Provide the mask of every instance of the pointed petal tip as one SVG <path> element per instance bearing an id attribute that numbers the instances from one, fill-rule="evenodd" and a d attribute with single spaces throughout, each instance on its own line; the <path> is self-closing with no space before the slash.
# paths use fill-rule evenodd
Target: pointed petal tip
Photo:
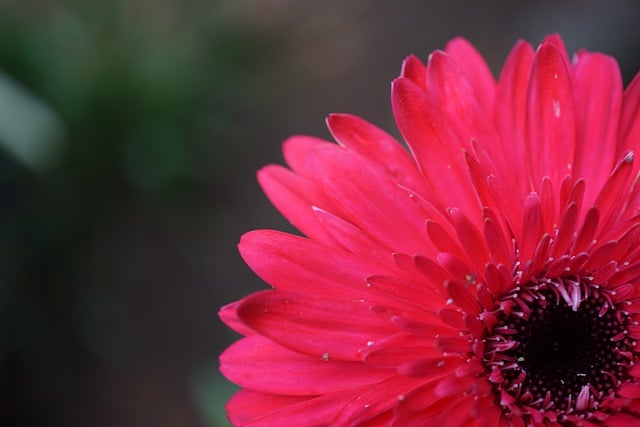
<path id="1" fill-rule="evenodd" d="M 351 116 L 350 114 L 342 113 L 329 113 L 325 119 L 325 123 L 327 127 L 335 139 L 334 128 L 341 126 L 339 125 L 345 121 L 343 120 L 350 118 Z"/>
<path id="2" fill-rule="evenodd" d="M 413 62 L 419 63 L 423 63 L 422 62 L 417 55 L 413 54 L 409 54 L 403 59 L 402 64 L 403 69 L 409 64 Z"/>
<path id="3" fill-rule="evenodd" d="M 348 119 L 356 117 L 352 114 L 346 113 L 330 113 L 325 117 L 325 122 L 329 128 L 331 127 L 331 123 L 333 123 L 347 119 Z"/>
<path id="4" fill-rule="evenodd" d="M 424 89 L 426 89 L 426 67 L 424 63 L 416 56 L 412 54 L 406 57 L 402 63 L 401 72 L 401 76 L 409 79 L 420 86 Z"/>
<path id="5" fill-rule="evenodd" d="M 273 164 L 269 164 L 267 165 L 261 166 L 256 172 L 256 178 L 259 184 L 261 184 L 265 180 L 266 176 L 270 174 L 274 167 L 278 167 L 277 166 Z"/>
<path id="6" fill-rule="evenodd" d="M 449 50 L 451 47 L 457 44 L 460 44 L 472 46 L 472 42 L 471 44 L 465 37 L 461 36 L 456 36 L 451 39 L 445 44 L 445 51 Z"/>
<path id="7" fill-rule="evenodd" d="M 559 33 L 555 32 L 554 32 L 547 34 L 543 39 L 543 41 L 553 41 L 562 40 L 562 38 Z"/>
<path id="8" fill-rule="evenodd" d="M 533 57 L 533 54 L 535 51 L 533 47 L 529 42 L 524 39 L 518 39 L 511 49 L 510 53 L 505 63 L 505 65 L 511 60 L 525 55 Z"/>
<path id="9" fill-rule="evenodd" d="M 546 35 L 543 39 L 541 43 L 541 45 L 546 44 L 550 44 L 554 46 L 554 47 L 562 52 L 566 52 L 564 41 L 561 36 L 557 33 L 551 33 Z"/>
<path id="10" fill-rule="evenodd" d="M 407 106 L 409 106 L 416 102 L 416 98 L 419 98 L 420 94 L 424 95 L 424 89 L 409 78 L 401 76 L 393 80 L 391 84 L 391 93 L 392 109 L 396 118 L 396 123 L 400 126 L 398 115 L 403 113 Z"/>
<path id="11" fill-rule="evenodd" d="M 283 142 L 282 145 L 282 150 L 286 155 L 288 150 L 298 145 L 303 146 L 311 146 L 315 144 L 319 144 L 327 141 L 317 137 L 301 134 L 298 134 L 287 137 Z"/>
<path id="12" fill-rule="evenodd" d="M 332 144 L 332 142 L 317 137 L 305 135 L 294 135 L 285 140 L 282 145 L 282 150 L 285 161 L 290 168 L 295 172 L 302 175 L 306 175 L 306 160 L 307 156 L 314 148 L 323 144 Z"/>
<path id="13" fill-rule="evenodd" d="M 224 313 L 235 310 L 236 305 L 237 307 L 238 301 L 235 301 L 224 305 L 219 309 L 218 314 L 219 316 Z"/>
<path id="14" fill-rule="evenodd" d="M 241 235 L 240 240 L 237 246 L 241 256 L 244 258 L 245 254 L 245 249 L 257 244 L 260 245 L 265 243 L 277 239 L 282 236 L 294 236 L 287 233 L 269 229 L 257 229 L 246 232 Z"/>
<path id="15" fill-rule="evenodd" d="M 232 330 L 238 333 L 243 336 L 253 335 L 255 332 L 241 320 L 239 319 L 237 311 L 240 304 L 241 304 L 242 300 L 227 304 L 221 308 L 218 312 L 218 316 L 221 322 L 228 326 Z"/>
<path id="16" fill-rule="evenodd" d="M 428 65 L 429 67 L 433 66 L 434 63 L 437 63 L 446 59 L 449 59 L 449 55 L 445 51 L 440 49 L 436 49 L 429 54 L 428 59 Z"/>
<path id="17" fill-rule="evenodd" d="M 409 79 L 403 76 L 399 76 L 391 81 L 391 85 L 392 91 L 401 85 L 405 84 L 407 84 L 402 82 L 404 81 L 409 81 Z"/>
<path id="18" fill-rule="evenodd" d="M 240 246 L 244 244 L 253 236 L 250 236 L 256 232 L 256 230 L 252 230 L 242 234 L 238 243 L 238 246 Z"/>

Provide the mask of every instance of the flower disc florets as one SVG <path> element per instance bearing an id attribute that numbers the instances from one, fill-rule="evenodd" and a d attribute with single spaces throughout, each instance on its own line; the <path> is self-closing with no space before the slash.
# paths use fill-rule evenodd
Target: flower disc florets
<path id="1" fill-rule="evenodd" d="M 615 398 L 615 388 L 630 378 L 627 372 L 634 359 L 630 350 L 635 344 L 628 334 L 628 315 L 613 303 L 606 293 L 602 293 L 598 286 L 586 283 L 576 278 L 545 280 L 540 283 L 530 283 L 503 298 L 496 313 L 496 322 L 485 339 L 484 363 L 495 393 L 503 405 L 520 416 L 528 415 L 533 419 L 541 417 L 562 421 L 571 417 L 597 418 L 597 411 Z"/>

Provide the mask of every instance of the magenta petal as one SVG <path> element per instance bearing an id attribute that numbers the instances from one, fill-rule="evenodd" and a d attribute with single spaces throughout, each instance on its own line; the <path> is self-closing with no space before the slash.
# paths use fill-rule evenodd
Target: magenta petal
<path id="1" fill-rule="evenodd" d="M 431 54 L 427 69 L 427 84 L 429 89 L 426 93 L 428 98 L 438 110 L 444 113 L 452 127 L 468 151 L 472 151 L 472 143 L 476 141 L 491 154 L 488 160 L 503 164 L 502 154 L 501 150 L 496 150 L 493 143 L 497 138 L 494 127 L 490 125 L 490 111 L 480 107 L 474 88 L 456 62 L 447 53 L 436 51 Z"/>
<path id="2" fill-rule="evenodd" d="M 421 60 L 414 55 L 410 55 L 403 61 L 401 73 L 401 77 L 404 77 L 412 81 L 426 91 L 426 67 Z"/>
<path id="3" fill-rule="evenodd" d="M 445 410 L 440 412 L 431 422 L 430 425 L 444 425 L 452 427 L 463 427 L 468 424 L 469 414 L 472 410 L 472 405 L 474 404 L 474 400 L 468 396 L 454 400 L 453 404 Z"/>
<path id="4" fill-rule="evenodd" d="M 315 150 L 310 160 L 310 168 L 314 171 L 318 184 L 329 198 L 344 211 L 347 219 L 387 246 L 403 252 L 414 253 L 424 252 L 429 246 L 423 227 L 424 217 L 420 208 L 410 197 L 408 193 L 391 180 L 389 176 L 381 169 L 374 167 L 361 156 L 351 150 L 336 146 L 322 146 Z"/>
<path id="5" fill-rule="evenodd" d="M 594 202 L 601 214 L 601 235 L 606 235 L 612 231 L 617 233 L 618 229 L 615 225 L 620 223 L 625 214 L 635 214 L 636 212 L 630 212 L 625 209 L 628 200 L 623 196 L 629 193 L 629 187 L 631 184 L 632 173 L 634 166 L 634 155 L 631 151 L 617 164 L 613 171 L 604 184 L 600 189 Z M 637 178 L 635 184 L 639 184 Z"/>
<path id="6" fill-rule="evenodd" d="M 319 221 L 333 238 L 337 242 L 346 250 L 352 254 L 370 259 L 375 259 L 382 263 L 386 261 L 391 262 L 391 249 L 386 247 L 379 242 L 375 240 L 367 233 L 355 225 L 329 212 L 319 208 L 314 208 L 315 215 Z"/>
<path id="7" fill-rule="evenodd" d="M 493 218 L 486 216 L 484 220 L 484 226 L 483 235 L 489 252 L 494 263 L 497 264 L 510 265 L 513 258 L 512 252 L 500 226 Z"/>
<path id="8" fill-rule="evenodd" d="M 549 176 L 553 182 L 561 182 L 565 175 L 570 174 L 575 152 L 576 129 L 574 114 L 574 105 L 571 79 L 564 56 L 551 43 L 543 43 L 537 51 L 532 70 L 527 99 L 528 111 L 526 126 L 528 155 L 532 173 L 533 183 L 536 187 L 542 184 L 542 177 Z"/>
<path id="9" fill-rule="evenodd" d="M 315 184 L 304 177 L 295 174 L 289 170 L 279 166 L 272 165 L 259 170 L 258 179 L 265 193 L 273 204 L 295 227 L 306 235 L 328 245 L 335 246 L 335 241 L 320 223 L 313 213 L 313 206 L 331 210 L 331 205 L 315 186 Z"/>
<path id="10" fill-rule="evenodd" d="M 438 356 L 442 357 L 442 352 L 435 348 L 424 346 L 419 346 L 409 347 L 400 345 L 400 346 L 387 347 L 380 350 L 371 352 L 366 355 L 365 362 L 369 365 L 377 367 L 396 368 L 407 363 L 415 361 L 423 358 L 438 357 Z"/>
<path id="11" fill-rule="evenodd" d="M 315 137 L 303 135 L 291 136 L 283 142 L 282 148 L 285 160 L 291 169 L 298 174 L 304 176 L 308 176 L 309 174 L 306 167 L 307 163 L 307 156 L 309 152 L 319 145 L 328 144 L 332 144 L 329 142 Z"/>
<path id="12" fill-rule="evenodd" d="M 251 390 L 242 389 L 235 394 L 229 401 L 226 406 L 230 422 L 234 426 L 241 426 L 252 419 L 261 417 L 269 413 L 310 399 L 309 397 L 293 396 L 286 396 L 262 393 Z"/>
<path id="13" fill-rule="evenodd" d="M 399 184 L 421 193 L 425 192 L 424 179 L 410 155 L 405 148 L 401 146 L 397 140 L 377 127 L 356 116 L 345 114 L 332 114 L 327 119 L 327 125 L 337 142 L 356 151 L 363 156 L 369 159 L 385 170 L 391 178 Z"/>
<path id="14" fill-rule="evenodd" d="M 443 228 L 441 223 L 428 220 L 426 223 L 426 227 L 427 233 L 431 241 L 438 250 L 440 252 L 450 253 L 459 259 L 467 260 L 465 252 L 455 237 L 455 234 L 452 234 Z"/>
<path id="15" fill-rule="evenodd" d="M 451 281 L 446 284 L 447 291 L 451 296 L 453 302 L 466 312 L 472 314 L 479 314 L 481 310 L 477 300 L 474 297 L 468 290 L 463 282 L 455 281 Z"/>
<path id="16" fill-rule="evenodd" d="M 614 413 L 611 417 L 607 419 L 607 427 L 629 427 L 633 426 L 640 425 L 640 415 L 624 413 L 617 412 L 619 413 Z"/>
<path id="17" fill-rule="evenodd" d="M 561 36 L 557 33 L 553 33 L 546 36 L 542 41 L 541 46 L 546 44 L 551 45 L 556 49 L 561 56 L 566 65 L 569 66 L 570 61 L 567 52 L 565 44 Z"/>
<path id="18" fill-rule="evenodd" d="M 321 297 L 289 291 L 270 290 L 256 293 L 242 300 L 238 308 L 238 317 L 253 330 L 285 347 L 314 357 L 318 360 L 334 360 L 361 361 L 363 348 L 379 339 L 395 332 L 395 328 L 387 319 L 372 312 L 369 305 L 363 302 L 353 301 L 340 298 Z"/>
<path id="19" fill-rule="evenodd" d="M 632 383 L 626 383 L 628 384 L 623 384 L 617 389 L 617 393 L 622 397 L 631 398 L 635 399 L 640 398 L 640 384 L 635 383 L 631 384 Z"/>
<path id="20" fill-rule="evenodd" d="M 388 275 L 389 271 L 361 257 L 357 257 L 343 251 L 329 248 L 311 240 L 281 232 L 269 230 L 258 230 L 244 234 L 238 247 L 245 262 L 265 281 L 278 289 L 311 292 L 318 296 L 331 296 L 340 295 L 346 298 L 360 299 L 372 297 L 366 286 L 366 277 L 376 273 Z"/>
<path id="21" fill-rule="evenodd" d="M 529 79 L 534 56 L 533 48 L 527 43 L 520 40 L 514 47 L 506 61 L 499 78 L 496 97 L 496 106 L 494 116 L 495 125 L 501 137 L 500 141 L 505 158 L 504 170 L 500 171 L 512 180 L 519 191 L 527 193 L 530 191 L 530 166 L 527 160 L 528 153 L 525 147 L 525 129 L 527 106 L 526 99 Z M 520 173 L 510 174 L 512 165 L 518 165 Z"/>
<path id="22" fill-rule="evenodd" d="M 261 336 L 253 335 L 237 342 L 230 347 L 220 356 L 221 372 L 229 379 L 242 387 L 266 393 L 306 396 L 330 393 L 344 389 L 377 383 L 394 375 L 394 371 L 387 369 L 376 369 L 360 363 L 326 360 L 297 353 L 280 346 Z"/>
<path id="23" fill-rule="evenodd" d="M 469 389 L 475 380 L 473 377 L 469 377 L 457 378 L 453 376 L 448 376 L 439 381 L 434 390 L 435 394 L 441 397 L 445 397 L 453 395 L 460 395 L 465 391 Z"/>
<path id="24" fill-rule="evenodd" d="M 476 49 L 466 40 L 460 37 L 456 37 L 446 44 L 445 51 L 458 65 L 464 73 L 475 93 L 479 102 L 487 112 L 493 111 L 496 94 L 496 83 L 491 72 L 484 59 Z"/>
<path id="25" fill-rule="evenodd" d="M 435 309 L 446 301 L 430 287 L 426 286 L 422 283 L 417 281 L 407 281 L 395 276 L 374 275 L 367 277 L 367 284 L 372 287 L 383 291 L 396 298 L 406 301 L 407 305 L 413 305 L 421 312 L 425 311 L 430 308 Z"/>
<path id="26" fill-rule="evenodd" d="M 349 389 L 333 393 L 327 394 L 298 401 L 288 405 L 284 405 L 276 409 L 237 425 L 244 427 L 308 426 L 330 426 L 337 413 L 346 405 L 346 403 L 363 390 L 353 390 Z M 239 396 L 246 401 L 240 403 L 245 407 L 249 407 L 256 400 L 260 403 L 267 399 L 254 395 Z M 231 414 L 233 408 L 229 408 Z M 239 402 L 236 406 L 240 406 Z"/>
<path id="27" fill-rule="evenodd" d="M 463 247 L 470 262 L 475 271 L 481 272 L 484 268 L 485 264 L 489 261 L 489 251 L 480 232 L 471 221 L 471 220 L 462 214 L 458 209 L 453 208 L 449 210 L 450 218 L 456 230 L 458 239 Z"/>
<path id="28" fill-rule="evenodd" d="M 588 178 L 590 184 L 586 189 L 585 198 L 588 204 L 595 199 L 599 187 L 603 185 L 617 161 L 616 152 L 619 120 L 622 102 L 622 84 L 620 72 L 617 62 L 613 58 L 597 53 L 584 53 L 579 56 L 573 70 L 574 96 L 576 109 L 577 139 L 574 164 L 574 172 L 576 176 Z"/>
<path id="29" fill-rule="evenodd" d="M 634 78 L 631 84 L 624 90 L 623 102 L 623 106 L 621 114 L 617 157 L 622 156 L 628 149 L 632 149 L 636 152 L 640 152 L 640 72 Z"/>
<path id="30" fill-rule="evenodd" d="M 394 81 L 392 88 L 392 103 L 394 115 L 399 129 L 408 144 L 422 171 L 431 187 L 428 197 L 430 202 L 443 211 L 448 207 L 456 206 L 464 212 L 470 215 L 477 210 L 478 202 L 470 179 L 467 171 L 461 141 L 454 133 L 446 118 L 427 99 L 425 94 L 419 87 L 409 80 L 404 78 L 399 78 Z M 455 192 L 441 190 L 455 187 Z"/>
<path id="31" fill-rule="evenodd" d="M 236 332 L 242 335 L 246 336 L 251 335 L 255 333 L 252 329 L 248 327 L 238 318 L 237 313 L 237 308 L 240 302 L 233 302 L 221 308 L 219 312 L 219 316 L 223 323 Z"/>
<path id="32" fill-rule="evenodd" d="M 524 211 L 522 233 L 521 237 L 518 241 L 522 242 L 520 249 L 520 257 L 523 263 L 525 263 L 531 259 L 534 253 L 534 251 L 544 232 L 542 212 L 539 196 L 535 193 L 531 193 L 526 199 Z"/>
<path id="33" fill-rule="evenodd" d="M 398 397 L 406 394 L 421 383 L 413 379 L 401 377 L 397 377 L 371 387 L 366 391 L 359 395 L 341 410 L 333 421 L 332 425 L 339 426 L 351 426 L 370 425 L 364 423 L 380 414 L 393 409 L 398 404 Z M 388 422 L 379 426 L 389 426 Z"/>

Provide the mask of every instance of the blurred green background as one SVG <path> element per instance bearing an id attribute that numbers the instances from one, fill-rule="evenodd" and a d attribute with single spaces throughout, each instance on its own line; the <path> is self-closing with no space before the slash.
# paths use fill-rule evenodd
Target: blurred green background
<path id="1" fill-rule="evenodd" d="M 581 47 L 604 51 L 618 57 L 627 83 L 640 67 L 639 1 L 449 1 L 339 1 L 71 0 L 0 0 L 0 391 L 0 424 L 10 426 L 149 426 L 226 427 L 223 405 L 235 389 L 217 373 L 217 355 L 237 337 L 217 320 L 217 308 L 264 286 L 243 264 L 234 248 L 242 232 L 263 227 L 291 230 L 264 198 L 255 182 L 255 170 L 268 162 L 280 162 L 279 143 L 290 134 L 307 133 L 329 138 L 322 121 L 329 112 L 353 112 L 395 133 L 388 100 L 389 83 L 398 73 L 402 59 L 411 52 L 423 57 L 455 35 L 465 35 L 486 55 L 495 73 L 517 37 L 537 43 L 546 33 L 560 31 L 572 52 Z"/>

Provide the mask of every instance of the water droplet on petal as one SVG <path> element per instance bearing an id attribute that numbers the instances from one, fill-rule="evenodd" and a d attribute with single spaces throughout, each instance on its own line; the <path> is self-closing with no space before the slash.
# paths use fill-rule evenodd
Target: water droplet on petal
<path id="1" fill-rule="evenodd" d="M 554 100 L 553 103 L 553 108 L 554 116 L 557 118 L 559 118 L 561 113 L 560 108 L 560 104 L 558 100 Z"/>

